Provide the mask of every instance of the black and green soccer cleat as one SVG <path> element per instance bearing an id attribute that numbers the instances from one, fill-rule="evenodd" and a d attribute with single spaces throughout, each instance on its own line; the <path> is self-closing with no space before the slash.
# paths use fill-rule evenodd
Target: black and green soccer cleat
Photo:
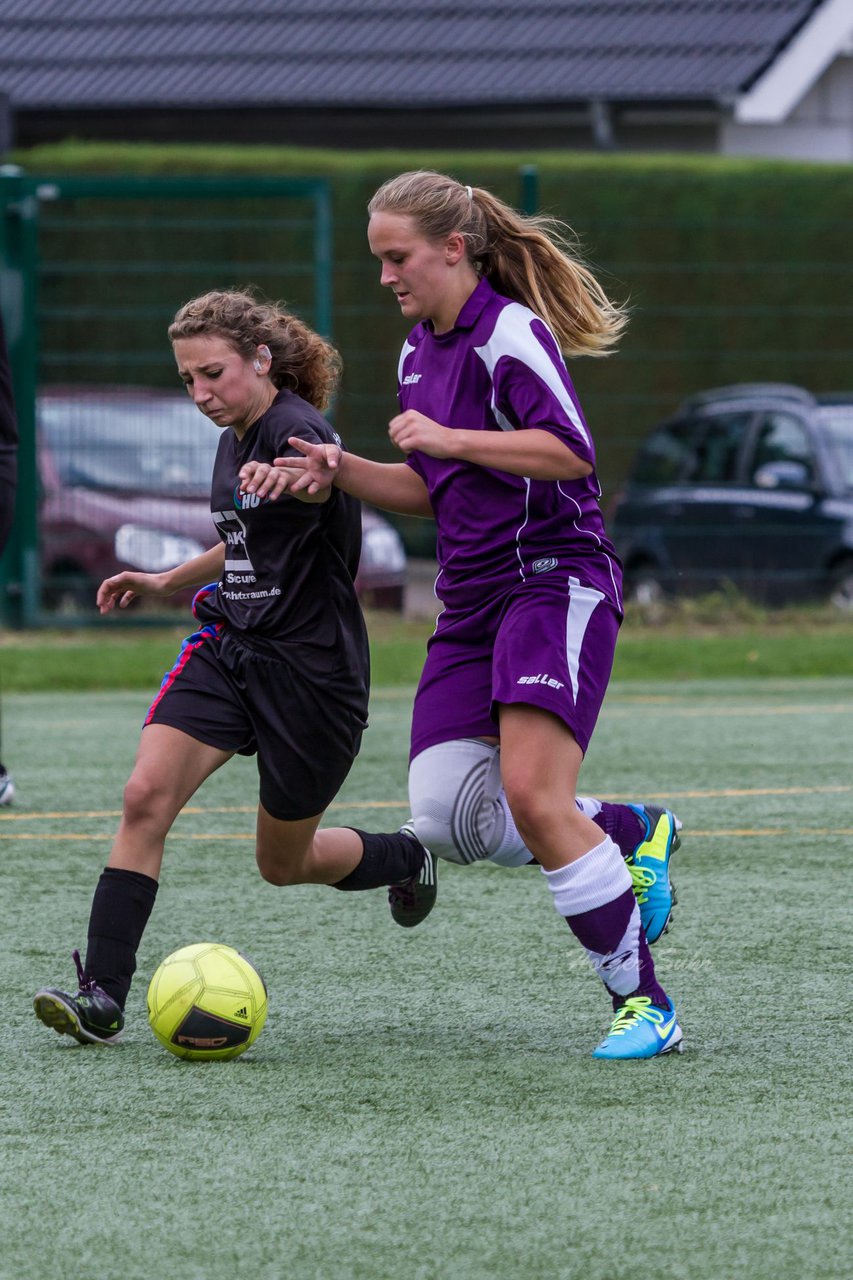
<path id="1" fill-rule="evenodd" d="M 121 1038 L 125 1017 L 117 1003 L 93 981 L 86 978 L 80 960 L 79 952 L 75 951 L 73 955 L 78 972 L 79 990 L 73 995 L 54 988 L 43 988 L 34 995 L 33 1006 L 37 1017 L 46 1025 L 58 1033 L 71 1035 L 82 1044 L 114 1044 Z"/>
<path id="2" fill-rule="evenodd" d="M 425 919 L 435 904 L 437 896 L 437 875 L 436 860 L 429 850 L 423 848 L 424 857 L 422 865 L 418 873 L 400 884 L 388 887 L 388 900 L 392 917 L 399 926 L 408 928 L 415 927 Z M 414 830 L 408 824 L 401 827 L 401 832 L 417 840 Z"/>

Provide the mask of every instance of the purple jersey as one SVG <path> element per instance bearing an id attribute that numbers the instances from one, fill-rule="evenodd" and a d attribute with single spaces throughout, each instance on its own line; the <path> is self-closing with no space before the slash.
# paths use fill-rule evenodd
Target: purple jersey
<path id="1" fill-rule="evenodd" d="M 563 481 L 535 480 L 459 460 L 434 458 L 415 450 L 406 460 L 427 485 L 438 528 L 436 593 L 449 611 L 467 613 L 540 573 L 569 571 L 578 581 L 597 590 L 621 612 L 621 566 L 606 535 L 599 505 L 600 489 L 594 472 L 585 478 Z M 594 465 L 594 446 L 556 341 L 548 327 L 530 309 L 497 294 L 483 278 L 464 305 L 451 332 L 436 335 L 426 322 L 415 327 L 404 345 L 399 364 L 399 400 L 402 409 L 418 410 L 448 428 L 493 431 L 541 428 L 554 434 L 580 458 Z"/>

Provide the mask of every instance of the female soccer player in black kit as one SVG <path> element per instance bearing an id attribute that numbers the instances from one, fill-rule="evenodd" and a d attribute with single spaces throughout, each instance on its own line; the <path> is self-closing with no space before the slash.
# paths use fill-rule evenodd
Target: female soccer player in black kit
<path id="1" fill-rule="evenodd" d="M 46 987 L 33 998 L 36 1015 L 47 1025 L 84 1043 L 112 1043 L 120 1037 L 138 946 L 154 903 L 166 836 L 179 812 L 208 777 L 235 754 L 256 754 L 260 781 L 255 855 L 262 878 L 276 885 L 314 883 L 352 891 L 388 886 L 392 914 L 400 925 L 417 924 L 436 898 L 432 856 L 406 831 L 383 835 L 344 828 L 318 830 L 324 811 L 339 790 L 357 754 L 368 716 L 369 645 L 354 586 L 361 541 L 360 503 L 337 489 L 315 501 L 267 501 L 242 491 L 238 474 L 247 462 L 266 462 L 295 452 L 288 439 L 340 443 L 323 413 L 337 382 L 340 362 L 334 349 L 289 312 L 241 292 L 213 292 L 193 300 L 179 310 L 169 332 L 180 376 L 200 411 L 222 432 L 213 472 L 210 508 L 221 539 L 210 551 L 163 574 L 121 573 L 103 582 L 96 597 L 102 614 L 141 595 L 164 596 L 217 579 L 197 595 L 193 608 L 201 628 L 188 638 L 146 716 L 134 769 L 125 789 L 121 825 L 92 901 L 85 966 L 74 952 L 80 984 L 76 995 Z"/>

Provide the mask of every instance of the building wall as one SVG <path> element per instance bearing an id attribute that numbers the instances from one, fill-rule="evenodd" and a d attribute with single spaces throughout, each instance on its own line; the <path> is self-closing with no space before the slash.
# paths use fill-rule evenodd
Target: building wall
<path id="1" fill-rule="evenodd" d="M 853 162 L 853 56 L 847 55 L 836 59 L 801 100 L 788 118 L 781 123 L 759 124 L 740 124 L 732 120 L 723 123 L 720 135 L 721 153 L 834 162 Z"/>
<path id="2" fill-rule="evenodd" d="M 416 150 L 429 148 L 502 151 L 515 149 L 592 151 L 600 149 L 590 109 L 584 104 L 571 107 L 531 107 L 480 109 L 383 110 L 379 109 L 290 109 L 196 110 L 32 111 L 20 113 L 14 123 L 14 146 L 24 149 L 73 138 L 107 142 L 198 143 L 238 143 L 362 149 L 389 148 Z M 692 151 L 711 153 L 717 151 L 718 113 L 710 107 L 700 110 L 618 106 L 609 109 L 614 151 Z"/>

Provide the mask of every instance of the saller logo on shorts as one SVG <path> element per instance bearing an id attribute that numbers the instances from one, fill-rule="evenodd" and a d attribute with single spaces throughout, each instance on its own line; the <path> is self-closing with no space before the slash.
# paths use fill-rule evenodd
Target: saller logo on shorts
<path id="1" fill-rule="evenodd" d="M 533 573 L 537 574 L 547 572 L 558 567 L 558 560 L 554 557 L 546 557 L 538 559 L 532 563 L 531 568 Z"/>
<path id="2" fill-rule="evenodd" d="M 522 676 L 518 678 L 517 684 L 522 685 L 540 684 L 557 689 L 564 687 L 564 683 L 551 677 L 547 673 L 530 676 Z"/>

